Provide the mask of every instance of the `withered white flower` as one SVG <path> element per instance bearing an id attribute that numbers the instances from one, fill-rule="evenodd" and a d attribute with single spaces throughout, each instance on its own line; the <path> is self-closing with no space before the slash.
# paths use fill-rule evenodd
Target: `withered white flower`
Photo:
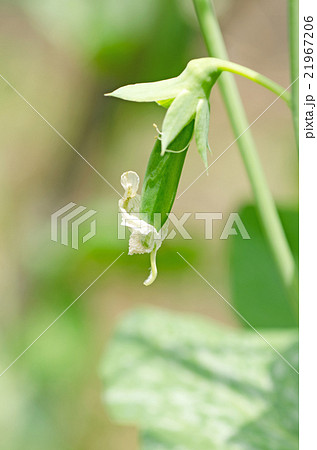
<path id="1" fill-rule="evenodd" d="M 149 253 L 151 254 L 151 269 L 149 277 L 144 281 L 144 285 L 148 286 L 154 282 L 157 276 L 156 256 L 157 252 L 168 233 L 168 221 L 166 221 L 160 231 L 140 217 L 140 210 L 139 212 L 141 197 L 137 193 L 139 185 L 139 177 L 137 173 L 133 171 L 127 171 L 121 175 L 121 184 L 125 191 L 123 196 L 119 201 L 119 208 L 121 216 L 121 225 L 128 227 L 131 233 L 129 240 L 129 255 Z"/>

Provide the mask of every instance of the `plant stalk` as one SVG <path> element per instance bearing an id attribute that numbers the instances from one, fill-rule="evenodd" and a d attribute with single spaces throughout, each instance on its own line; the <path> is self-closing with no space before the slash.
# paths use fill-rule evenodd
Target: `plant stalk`
<path id="1" fill-rule="evenodd" d="M 296 318 L 298 318 L 298 281 L 297 268 L 288 243 L 272 196 L 267 183 L 256 149 L 255 143 L 249 129 L 249 125 L 237 86 L 232 75 L 228 73 L 223 73 L 218 81 L 220 89 L 228 114 L 252 188 L 261 221 L 282 280 L 287 291 L 290 304 Z M 208 0 L 193 0 L 200 27 L 210 56 L 222 59 L 228 59 L 227 52 L 224 41 L 212 3 Z"/>
<path id="2" fill-rule="evenodd" d="M 219 59 L 215 59 L 215 63 L 218 69 L 222 71 L 225 71 L 240 75 L 250 80 L 255 82 L 271 91 L 277 95 L 287 103 L 289 107 L 292 107 L 291 96 L 289 92 L 278 84 L 261 74 L 251 69 L 241 65 L 232 62 Z"/>

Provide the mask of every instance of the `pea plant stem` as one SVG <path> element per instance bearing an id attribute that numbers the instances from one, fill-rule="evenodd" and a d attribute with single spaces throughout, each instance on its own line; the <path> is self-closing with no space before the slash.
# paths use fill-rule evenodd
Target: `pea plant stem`
<path id="1" fill-rule="evenodd" d="M 290 69 L 291 81 L 295 81 L 292 85 L 292 89 L 291 104 L 294 128 L 296 143 L 298 150 L 299 142 L 298 143 L 299 135 L 299 80 L 297 79 L 299 75 L 299 6 L 298 0 L 288 0 L 288 13 L 289 35 L 290 63 Z"/>
<path id="2" fill-rule="evenodd" d="M 291 97 L 289 92 L 278 84 L 261 74 L 253 70 L 238 64 L 225 60 L 215 59 L 214 62 L 219 70 L 224 71 L 230 72 L 244 77 L 259 84 L 268 89 L 283 99 L 288 105 L 290 107 L 292 106 Z"/>
<path id="3" fill-rule="evenodd" d="M 279 272 L 288 294 L 290 305 L 296 317 L 298 317 L 298 280 L 297 269 L 272 196 L 256 150 L 255 142 L 249 129 L 249 125 L 239 92 L 233 77 L 230 73 L 223 73 L 218 81 L 220 89 L 227 111 L 242 157 L 251 185 L 262 224 Z M 228 56 L 224 41 L 212 3 L 208 0 L 193 0 L 200 27 L 210 56 L 227 60 Z"/>

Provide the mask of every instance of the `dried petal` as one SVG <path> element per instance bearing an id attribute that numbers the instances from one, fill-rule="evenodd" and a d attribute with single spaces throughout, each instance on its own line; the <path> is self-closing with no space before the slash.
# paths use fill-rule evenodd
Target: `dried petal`
<path id="1" fill-rule="evenodd" d="M 121 215 L 121 225 L 128 227 L 131 233 L 129 241 L 129 255 L 138 254 L 151 253 L 151 274 L 145 282 L 144 284 L 147 285 L 151 284 L 155 279 L 157 274 L 156 261 L 156 254 L 162 243 L 168 233 L 168 220 L 163 226 L 160 231 L 157 231 L 155 227 L 139 217 L 140 195 L 137 194 L 137 190 L 139 183 L 139 177 L 134 171 L 127 171 L 121 177 L 121 183 L 125 190 L 124 197 L 119 200 L 119 208 Z"/>
<path id="2" fill-rule="evenodd" d="M 137 173 L 133 171 L 128 171 L 124 173 L 123 173 L 121 177 L 121 184 L 125 191 L 124 196 L 125 199 L 129 197 L 134 197 L 137 193 L 137 192 L 139 185 L 139 177 Z"/>

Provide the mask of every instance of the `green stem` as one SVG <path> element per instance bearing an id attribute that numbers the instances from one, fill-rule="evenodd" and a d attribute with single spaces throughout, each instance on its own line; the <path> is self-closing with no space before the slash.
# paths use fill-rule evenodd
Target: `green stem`
<path id="1" fill-rule="evenodd" d="M 291 97 L 289 92 L 278 84 L 261 74 L 253 70 L 241 65 L 232 62 L 214 58 L 213 59 L 214 64 L 222 71 L 226 71 L 240 75 L 255 82 L 260 85 L 268 89 L 280 97 L 291 107 Z"/>
<path id="2" fill-rule="evenodd" d="M 298 317 L 298 280 L 297 269 L 278 214 L 273 198 L 270 191 L 259 159 L 246 115 L 237 86 L 231 74 L 223 73 L 218 81 L 221 92 L 228 114 L 247 172 L 253 191 L 260 218 L 273 254 L 281 277 L 288 293 L 289 301 L 295 316 Z M 229 59 L 221 31 L 212 5 L 209 0 L 193 0 L 202 33 L 210 56 L 222 59 Z"/>
<path id="3" fill-rule="evenodd" d="M 292 99 L 291 103 L 293 120 L 296 143 L 298 150 L 299 144 L 299 82 L 298 78 L 299 74 L 299 49 L 298 45 L 299 41 L 299 7 L 298 0 L 288 0 L 288 12 L 289 32 L 290 54 L 290 73 L 292 81 L 297 80 L 292 85 Z"/>

